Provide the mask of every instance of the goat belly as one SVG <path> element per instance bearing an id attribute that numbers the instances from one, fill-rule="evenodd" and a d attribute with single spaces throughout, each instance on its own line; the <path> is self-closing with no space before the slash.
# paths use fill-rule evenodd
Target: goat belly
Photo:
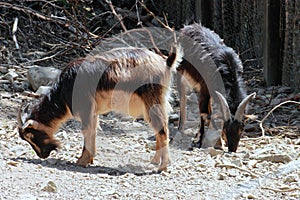
<path id="1" fill-rule="evenodd" d="M 134 93 L 130 93 L 126 91 L 118 90 L 110 90 L 108 91 L 98 91 L 96 94 L 96 104 L 97 102 L 96 111 L 97 113 L 102 114 L 112 111 L 117 111 L 123 114 L 128 115 L 135 117 L 138 117 L 142 115 L 145 108 L 144 102 L 142 100 L 138 95 Z"/>

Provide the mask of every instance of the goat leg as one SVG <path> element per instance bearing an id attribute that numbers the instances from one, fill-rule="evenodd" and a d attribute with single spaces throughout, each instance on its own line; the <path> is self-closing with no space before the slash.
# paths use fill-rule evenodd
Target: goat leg
<path id="1" fill-rule="evenodd" d="M 161 105 L 157 104 L 152 106 L 148 109 L 148 117 L 147 115 L 145 119 L 147 119 L 154 130 L 156 135 L 156 152 L 154 157 L 152 158 L 151 163 L 154 164 L 159 165 L 160 163 L 159 171 L 166 171 L 167 167 L 170 163 L 169 152 L 168 148 L 169 142 L 169 131 L 167 126 L 168 122 L 168 118 L 166 113 L 164 109 Z"/>
<path id="2" fill-rule="evenodd" d="M 77 160 L 77 164 L 85 167 L 93 163 L 93 159 L 96 153 L 96 146 L 95 141 L 96 137 L 97 119 L 97 115 L 92 112 L 90 115 L 88 122 L 86 122 L 87 118 L 83 119 L 82 123 L 83 127 L 84 145 L 81 157 Z"/>

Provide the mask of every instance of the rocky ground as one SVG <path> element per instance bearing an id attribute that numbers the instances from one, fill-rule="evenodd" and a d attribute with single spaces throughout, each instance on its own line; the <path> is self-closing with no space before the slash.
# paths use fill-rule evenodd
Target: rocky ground
<path id="1" fill-rule="evenodd" d="M 73 120 L 66 123 L 56 135 L 62 143 L 61 148 L 45 160 L 39 158 L 28 144 L 19 137 L 16 128 L 16 115 L 19 107 L 23 101 L 32 101 L 34 94 L 26 87 L 25 77 L 27 69 L 10 68 L 7 72 L 2 67 L 0 94 L 0 175 L 0 199 L 148 199 L 300 199 L 300 160 L 299 105 L 288 104 L 275 110 L 265 122 L 266 137 L 258 137 L 261 133 L 257 121 L 250 121 L 246 127 L 246 132 L 241 142 L 237 153 L 215 150 L 211 148 L 187 150 L 196 130 L 197 124 L 197 107 L 194 94 L 189 95 L 188 121 L 186 130 L 184 135 L 176 134 L 178 107 L 174 109 L 172 116 L 175 120 L 170 126 L 173 140 L 170 146 L 172 164 L 168 172 L 156 173 L 157 167 L 148 162 L 154 154 L 155 143 L 152 130 L 142 121 L 134 121 L 130 118 L 113 113 L 100 117 L 100 125 L 97 132 L 97 154 L 94 164 L 86 168 L 79 167 L 74 164 L 81 153 L 83 138 L 80 132 L 80 124 Z M 267 88 L 259 87 L 258 94 L 250 109 L 251 114 L 257 115 L 259 121 L 275 105 L 285 100 L 299 100 L 297 95 L 288 87 Z M 254 84 L 249 78 L 247 85 Z"/>

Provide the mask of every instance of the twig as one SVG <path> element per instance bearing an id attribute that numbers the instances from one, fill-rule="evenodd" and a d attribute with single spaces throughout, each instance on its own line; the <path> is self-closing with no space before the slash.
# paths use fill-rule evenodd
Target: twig
<path id="1" fill-rule="evenodd" d="M 249 173 L 253 178 L 257 178 L 260 176 L 246 169 L 244 169 L 235 165 L 227 164 L 222 164 L 218 163 L 214 166 L 216 167 L 220 167 L 231 168 L 239 169 L 238 170 Z"/>
<path id="2" fill-rule="evenodd" d="M 143 27 L 142 20 L 141 22 L 140 18 L 137 2 L 138 4 L 138 0 L 136 0 L 135 7 L 136 5 L 136 13 L 138 22 L 137 25 L 141 25 L 139 26 Z"/>
<path id="3" fill-rule="evenodd" d="M 270 190 L 276 192 L 290 192 L 300 190 L 300 188 L 293 188 L 283 189 L 279 189 L 267 187 L 260 187 L 263 189 Z"/>
<path id="4" fill-rule="evenodd" d="M 259 122 L 259 126 L 262 131 L 262 137 L 265 137 L 265 129 L 263 127 L 263 123 L 266 119 L 274 110 L 283 105 L 288 103 L 292 103 L 300 105 L 300 102 L 292 101 L 288 100 L 290 101 L 286 101 L 281 103 L 277 105 L 267 113 L 267 114 L 261 121 L 257 121 Z"/>
<path id="5" fill-rule="evenodd" d="M 0 2 L 0 6 L 1 6 L 14 9 L 15 10 L 22 11 L 22 12 L 31 14 L 37 17 L 47 21 L 53 21 L 65 27 L 69 27 L 69 24 L 64 23 L 59 20 L 54 19 L 50 17 L 45 16 L 29 8 L 21 6 L 14 5 L 9 3 L 4 2 Z"/>
<path id="6" fill-rule="evenodd" d="M 15 43 L 16 49 L 20 50 L 19 49 L 19 45 L 16 37 L 16 34 L 15 34 L 17 30 L 18 26 L 18 18 L 16 17 L 14 21 L 12 32 L 13 36 L 13 40 Z"/>
<path id="7" fill-rule="evenodd" d="M 145 4 L 143 2 L 139 1 L 140 5 L 154 18 L 165 28 L 171 32 L 173 33 L 174 41 L 175 44 L 177 44 L 176 31 L 175 33 L 174 29 L 170 28 L 169 25 L 164 23 L 157 17 L 156 16 L 153 12 L 149 10 Z"/>
<path id="8" fill-rule="evenodd" d="M 121 17 L 117 14 L 111 1 L 112 0 L 106 0 L 106 2 L 109 6 L 112 12 L 117 18 L 121 25 L 124 31 L 127 31 L 127 29 L 123 22 Z"/>
<path id="9" fill-rule="evenodd" d="M 38 18 L 42 19 L 46 21 L 50 21 L 58 24 L 63 27 L 67 28 L 70 31 L 74 33 L 77 33 L 75 32 L 80 30 L 73 31 L 74 28 L 73 28 L 70 23 L 66 23 L 61 20 L 56 19 L 58 18 L 53 17 L 49 17 L 42 14 L 30 8 L 19 5 L 15 5 L 8 3 L 4 2 L 0 2 L 0 7 L 12 8 L 12 9 L 33 15 L 37 17 Z M 80 23 L 82 29 L 86 31 L 87 33 L 88 34 L 95 38 L 98 38 L 98 36 L 90 32 L 85 30 L 85 26 L 84 28 Z"/>
<path id="10" fill-rule="evenodd" d="M 53 55 L 38 59 L 29 61 L 28 62 L 20 63 L 23 65 L 29 64 L 42 61 L 48 60 L 53 58 L 59 55 L 61 55 L 65 53 L 71 49 L 67 49 L 67 50 L 60 51 L 54 54 Z"/>
<path id="11" fill-rule="evenodd" d="M 157 46 L 151 33 L 148 29 L 144 27 L 145 28 L 139 29 L 133 29 L 125 32 L 124 34 L 128 34 L 132 32 L 147 32 L 149 36 L 149 38 L 152 44 L 154 49 L 155 49 L 156 53 L 157 53 L 161 56 L 163 57 L 164 56 L 161 52 Z"/>
<path id="12" fill-rule="evenodd" d="M 172 32 L 174 31 L 174 30 L 160 20 L 153 12 L 149 10 L 143 2 L 139 1 L 140 5 L 154 18 L 165 28 Z"/>

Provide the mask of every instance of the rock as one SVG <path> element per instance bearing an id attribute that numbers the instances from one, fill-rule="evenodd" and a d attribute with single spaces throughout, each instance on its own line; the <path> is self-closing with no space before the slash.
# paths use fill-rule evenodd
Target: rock
<path id="1" fill-rule="evenodd" d="M 13 80 L 19 76 L 16 72 L 12 71 L 9 71 L 9 72 L 5 74 L 3 78 L 12 82 Z"/>
<path id="2" fill-rule="evenodd" d="M 208 129 L 208 130 L 205 134 L 203 139 L 202 148 L 214 147 L 220 138 L 220 133 L 216 130 L 212 129 Z"/>
<path id="3" fill-rule="evenodd" d="M 232 161 L 231 161 L 233 165 L 240 167 L 244 166 L 243 165 L 242 160 L 240 159 L 232 159 Z"/>
<path id="4" fill-rule="evenodd" d="M 225 180 L 225 179 L 227 175 L 224 173 L 220 173 L 218 177 L 218 180 Z"/>
<path id="5" fill-rule="evenodd" d="M 255 195 L 251 194 L 247 194 L 246 197 L 248 199 L 257 199 L 257 197 Z"/>
<path id="6" fill-rule="evenodd" d="M 13 82 L 12 85 L 13 91 L 16 92 L 24 92 L 24 89 L 21 84 L 17 82 Z"/>
<path id="7" fill-rule="evenodd" d="M 144 125 L 138 122 L 133 122 L 132 125 L 133 128 L 140 128 L 144 126 Z"/>
<path id="8" fill-rule="evenodd" d="M 34 91 L 35 91 L 41 86 L 49 86 L 56 81 L 61 72 L 61 70 L 55 68 L 49 67 L 41 67 L 37 66 L 29 69 L 27 74 L 27 78 L 31 85 Z"/>
<path id="9" fill-rule="evenodd" d="M 45 187 L 43 187 L 42 191 L 50 192 L 55 193 L 57 192 L 57 187 L 53 181 L 49 181 Z"/>
<path id="10" fill-rule="evenodd" d="M 48 86 L 40 86 L 36 92 L 35 93 L 39 95 L 45 95 L 49 93 L 52 87 Z"/>
<path id="11" fill-rule="evenodd" d="M 277 172 L 275 173 L 279 175 L 283 175 L 299 170 L 300 166 L 300 158 L 296 159 L 298 160 L 294 160 L 290 162 L 287 164 L 280 166 Z"/>
<path id="12" fill-rule="evenodd" d="M 58 160 L 57 159 L 49 158 L 48 160 L 47 158 L 47 163 L 49 163 L 51 165 L 56 165 Z"/>
<path id="13" fill-rule="evenodd" d="M 272 162 L 279 163 L 286 163 L 291 161 L 293 159 L 289 156 L 284 154 L 269 154 L 267 155 L 260 155 L 255 159 L 259 160 Z"/>
<path id="14" fill-rule="evenodd" d="M 256 160 L 249 160 L 247 164 L 247 166 L 251 169 L 255 168 L 257 163 L 259 162 Z"/>
<path id="15" fill-rule="evenodd" d="M 8 165 L 16 167 L 19 163 L 19 162 L 14 161 L 11 161 L 7 162 L 7 166 Z"/>
<path id="16" fill-rule="evenodd" d="M 284 183 L 288 183 L 297 182 L 298 178 L 299 179 L 297 175 L 295 174 L 291 174 L 289 175 L 284 178 Z"/>
<path id="17" fill-rule="evenodd" d="M 18 157 L 26 153 L 26 151 L 24 147 L 25 146 L 18 145 L 13 146 L 15 147 L 10 148 L 10 151 L 14 153 L 16 153 L 14 154 Z"/>
<path id="18" fill-rule="evenodd" d="M 134 120 L 133 117 L 129 116 L 122 116 L 120 119 L 121 122 L 132 122 Z"/>
<path id="19" fill-rule="evenodd" d="M 244 128 L 244 131 L 247 132 L 254 132 L 258 130 L 257 124 L 246 124 Z"/>
<path id="20" fill-rule="evenodd" d="M 154 141 L 147 141 L 145 145 L 146 148 L 150 150 L 156 150 L 156 142 Z"/>
<path id="21" fill-rule="evenodd" d="M 229 177 L 235 177 L 240 175 L 240 172 L 236 169 L 228 169 L 228 172 L 227 173 Z"/>
<path id="22" fill-rule="evenodd" d="M 286 93 L 292 93 L 293 91 L 293 89 L 287 86 L 283 86 L 279 88 L 278 91 L 279 94 Z"/>
<path id="23" fill-rule="evenodd" d="M 209 153 L 211 157 L 215 157 L 214 156 L 223 154 L 223 151 L 222 150 L 214 149 L 213 147 L 209 147 L 211 148 L 208 148 Z"/>
<path id="24" fill-rule="evenodd" d="M 174 123 L 174 122 L 179 120 L 179 118 L 178 114 L 170 114 L 169 117 L 169 121 L 170 123 Z"/>
<path id="25" fill-rule="evenodd" d="M 5 74 L 9 72 L 8 68 L 6 67 L 0 66 L 0 73 Z"/>

